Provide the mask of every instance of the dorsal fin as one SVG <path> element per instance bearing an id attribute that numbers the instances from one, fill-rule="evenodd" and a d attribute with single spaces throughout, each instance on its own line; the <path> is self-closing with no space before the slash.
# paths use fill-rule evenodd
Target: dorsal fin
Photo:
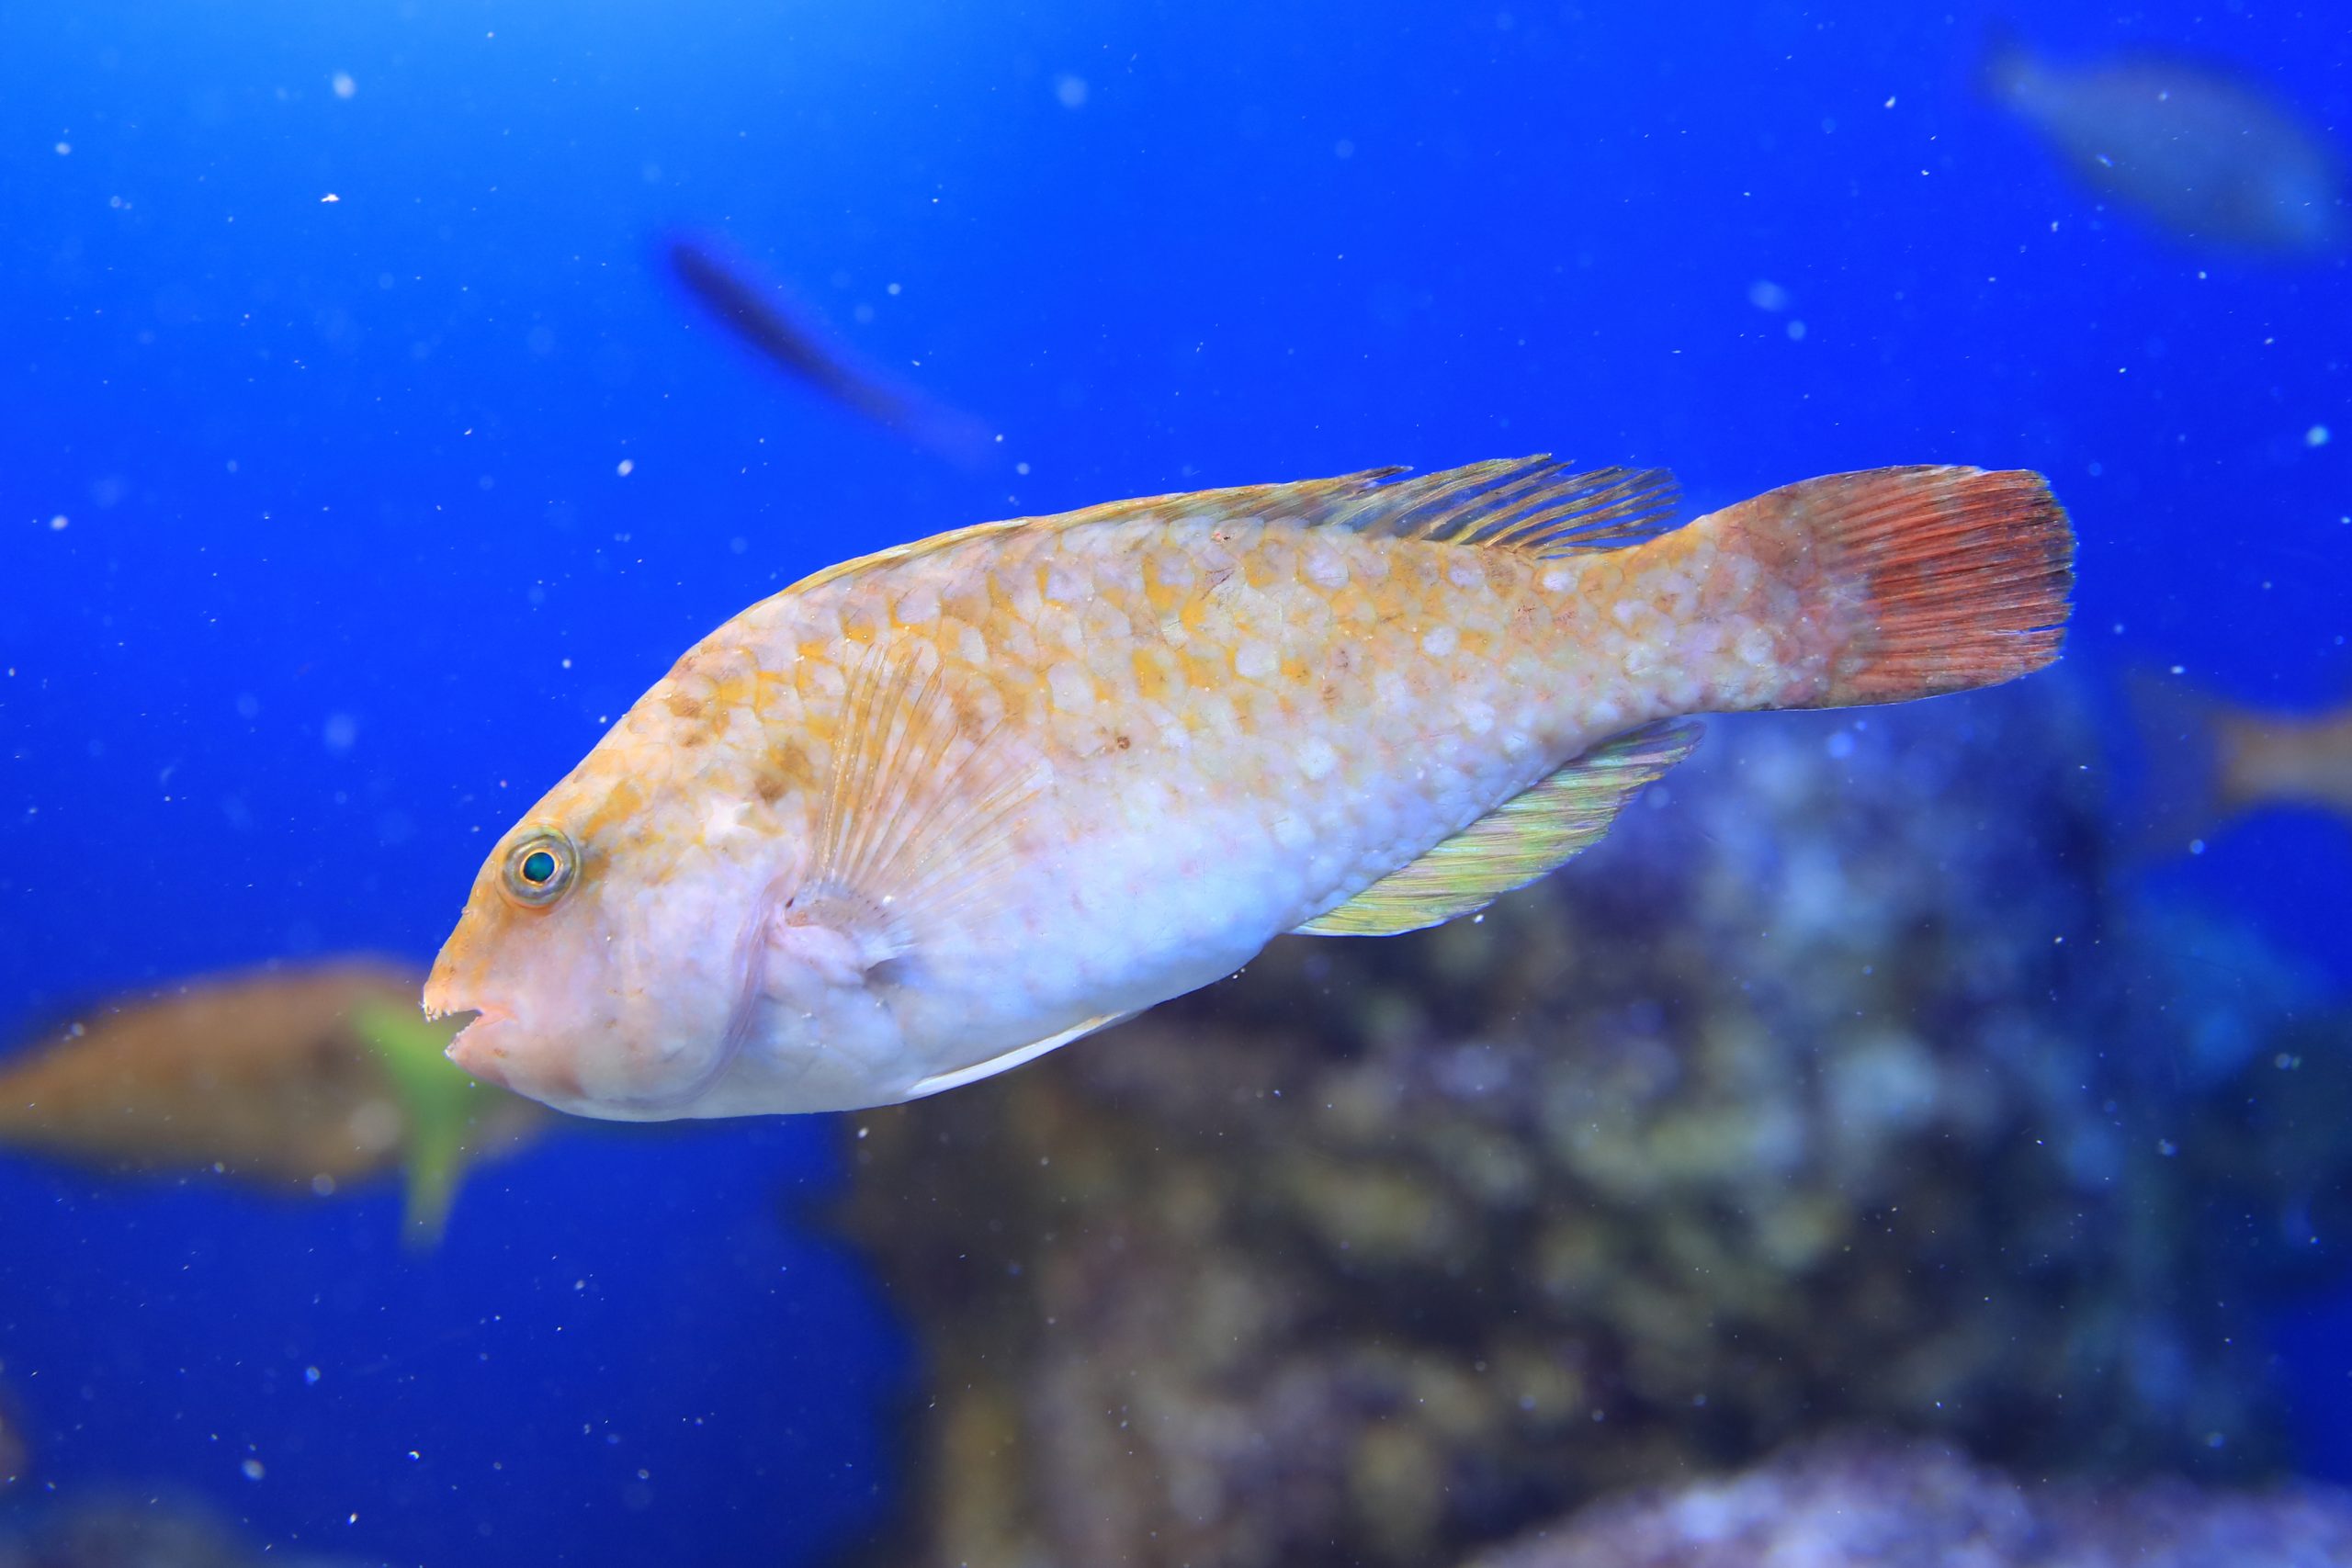
<path id="1" fill-rule="evenodd" d="M 1642 728 L 1592 749 L 1419 857 L 1296 929 L 1305 934 L 1386 935 L 1434 925 L 1482 908 L 1497 897 L 1548 873 L 1601 837 L 1635 792 L 1687 756 L 1701 738 L 1698 725 L 1664 721 Z"/>
<path id="2" fill-rule="evenodd" d="M 1370 536 L 1523 550 L 1543 558 L 1635 545 L 1675 527 L 1676 481 L 1668 470 L 1611 467 L 1579 473 L 1542 455 L 1522 458 L 1497 459 L 1408 478 L 1403 468 L 1376 468 L 1325 479 L 1198 491 L 1116 502 L 1057 514 L 977 525 L 846 561 L 800 581 L 794 592 L 989 536 L 1028 530 L 1063 530 L 1102 525 L 1195 517 L 1284 520 L 1308 526 L 1338 527 Z"/>
<path id="3" fill-rule="evenodd" d="M 1588 550 L 1615 549 L 1641 542 L 1673 527 L 1678 486 L 1668 470 L 1608 468 L 1578 473 L 1540 456 L 1485 462 L 1417 477 L 1398 477 L 1400 470 L 1377 471 L 1340 497 L 1311 499 L 1300 516 L 1311 525 L 1341 527 L 1370 536 L 1521 550 L 1544 558 Z M 1334 480 L 1273 489 L 1310 492 L 1348 482 Z"/>

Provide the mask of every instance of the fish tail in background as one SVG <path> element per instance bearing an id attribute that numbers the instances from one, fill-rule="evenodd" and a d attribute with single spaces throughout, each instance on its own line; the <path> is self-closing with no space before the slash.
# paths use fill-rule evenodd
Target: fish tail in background
<path id="1" fill-rule="evenodd" d="M 2038 473 L 1906 466 L 1830 476 L 1786 486 L 1700 520 L 1690 529 L 1731 560 L 1717 565 L 1752 612 L 1770 606 L 1783 630 L 1771 674 L 1731 686 L 1747 699 L 1729 705 L 1774 708 L 1832 707 L 1899 702 L 1996 684 L 2037 671 L 2055 660 L 2063 643 L 2075 543 L 2065 513 Z"/>
<path id="2" fill-rule="evenodd" d="M 401 1107 L 406 1133 L 404 1237 L 412 1249 L 425 1250 L 438 1244 L 464 1168 L 472 1114 L 481 1100 L 474 1080 L 445 1057 L 451 1031 L 382 1003 L 366 1002 L 355 1009 L 351 1023 L 376 1054 Z"/>
<path id="3" fill-rule="evenodd" d="M 2231 785 L 2232 762 L 2227 705 L 2213 696 L 2143 670 L 2126 675 L 2126 693 L 2143 762 L 2140 819 L 2127 848 L 2135 857 L 2151 858 L 2184 852 L 2193 841 L 2211 833 L 2245 804 Z"/>

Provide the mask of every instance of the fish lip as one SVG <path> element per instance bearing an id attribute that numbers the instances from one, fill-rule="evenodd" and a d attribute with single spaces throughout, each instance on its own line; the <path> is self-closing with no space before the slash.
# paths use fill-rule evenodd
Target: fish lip
<path id="1" fill-rule="evenodd" d="M 427 1016 L 441 1018 L 470 1012 L 474 1016 L 452 1037 L 444 1053 L 447 1058 L 468 1073 L 492 1082 L 503 1083 L 503 1061 L 504 1054 L 490 1043 L 487 1037 L 502 1025 L 514 1021 L 513 1010 L 496 1003 L 481 1003 L 469 1007 L 444 1006 L 432 1009 Z"/>

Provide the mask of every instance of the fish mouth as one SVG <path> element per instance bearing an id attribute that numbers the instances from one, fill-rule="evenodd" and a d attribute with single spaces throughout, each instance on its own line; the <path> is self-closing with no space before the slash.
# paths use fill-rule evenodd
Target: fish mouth
<path id="1" fill-rule="evenodd" d="M 503 1087 L 508 1087 L 506 1066 L 508 1052 L 491 1037 L 514 1021 L 512 1010 L 497 1004 L 483 1003 L 469 1007 L 429 1007 L 428 1017 L 452 1017 L 471 1012 L 472 1017 L 451 1039 L 444 1053 L 451 1062 L 475 1077 Z"/>

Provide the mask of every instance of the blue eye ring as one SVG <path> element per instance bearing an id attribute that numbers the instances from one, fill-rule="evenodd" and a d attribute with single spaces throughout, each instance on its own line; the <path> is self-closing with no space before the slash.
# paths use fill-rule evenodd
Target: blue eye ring
<path id="1" fill-rule="evenodd" d="M 503 864 L 502 887 L 508 899 L 526 908 L 543 908 L 553 905 L 566 894 L 575 880 L 579 857 L 569 837 L 560 829 L 539 829 L 517 840 L 506 852 Z"/>

